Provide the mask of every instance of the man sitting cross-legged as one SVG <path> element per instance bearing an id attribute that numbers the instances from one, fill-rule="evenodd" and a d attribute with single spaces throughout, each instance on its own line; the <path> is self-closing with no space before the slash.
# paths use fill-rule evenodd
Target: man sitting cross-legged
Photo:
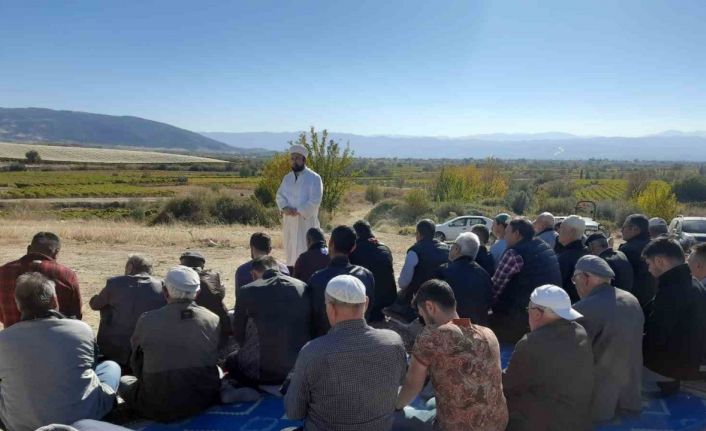
<path id="1" fill-rule="evenodd" d="M 21 274 L 16 281 L 15 299 L 21 315 L 21 321 L 0 332 L 0 419 L 8 431 L 32 431 L 40 427 L 54 423 L 72 423 L 81 419 L 100 419 L 112 410 L 120 377 L 120 368 L 117 363 L 108 360 L 96 365 L 93 332 L 87 324 L 80 321 L 66 318 L 57 311 L 58 305 L 54 281 L 37 272 Z"/>
<path id="2" fill-rule="evenodd" d="M 446 282 L 433 279 L 422 284 L 415 297 L 413 303 L 426 324 L 415 343 L 407 376 L 398 398 L 397 408 L 401 409 L 411 402 L 423 388 L 427 375 L 430 375 L 436 396 L 436 412 L 433 426 L 428 417 L 424 429 L 436 429 L 448 431 L 473 429 L 491 431 L 504 431 L 508 421 L 508 411 L 502 389 L 502 372 L 500 362 L 500 350 L 498 341 L 491 329 L 473 324 L 471 320 L 458 318 L 454 293 Z M 405 408 L 406 419 L 398 418 L 400 422 L 419 423 L 415 409 Z M 423 429 L 417 425 L 414 429 Z"/>
<path id="3" fill-rule="evenodd" d="M 404 345 L 400 336 L 394 332 L 387 330 L 375 329 L 367 325 L 364 314 L 369 301 L 363 283 L 356 277 L 349 275 L 340 275 L 330 280 L 325 291 L 327 317 L 332 327 L 328 334 L 311 341 L 303 347 L 297 359 L 289 387 L 284 399 L 287 416 L 291 419 L 305 421 L 304 430 L 349 431 L 366 431 L 389 430 L 393 420 L 393 414 L 399 386 L 404 378 L 406 359 Z"/>
<path id="4" fill-rule="evenodd" d="M 167 422 L 191 416 L 210 406 L 218 400 L 220 385 L 220 378 L 218 366 L 219 320 L 217 315 L 194 302 L 200 287 L 199 275 L 190 267 L 178 266 L 171 269 L 165 277 L 165 295 L 168 303 L 162 308 L 145 313 L 138 321 L 132 339 L 132 349 L 131 366 L 135 376 L 123 376 L 120 385 L 120 394 L 130 406 L 143 416 L 155 420 Z"/>
<path id="5" fill-rule="evenodd" d="M 241 348 L 228 358 L 225 365 L 230 377 L 244 386 L 281 384 L 285 379 L 293 367 L 300 349 L 311 337 L 311 299 L 306 293 L 306 284 L 294 278 L 281 274 L 274 258 L 270 256 L 261 256 L 253 261 L 252 270 L 255 281 L 240 288 L 240 292 L 236 302 L 233 327 L 235 338 Z"/>

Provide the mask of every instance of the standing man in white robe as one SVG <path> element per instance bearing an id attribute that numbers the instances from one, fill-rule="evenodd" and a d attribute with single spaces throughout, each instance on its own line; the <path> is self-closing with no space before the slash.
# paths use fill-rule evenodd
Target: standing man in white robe
<path id="1" fill-rule="evenodd" d="M 321 203 L 323 191 L 323 186 L 321 178 L 316 172 L 306 167 L 307 149 L 301 145 L 292 145 L 290 149 L 292 171 L 285 175 L 277 192 L 276 202 L 283 215 L 283 243 L 286 254 L 287 266 L 293 267 L 299 255 L 307 250 L 306 232 L 313 227 L 321 227 L 318 218 L 319 207 Z"/>

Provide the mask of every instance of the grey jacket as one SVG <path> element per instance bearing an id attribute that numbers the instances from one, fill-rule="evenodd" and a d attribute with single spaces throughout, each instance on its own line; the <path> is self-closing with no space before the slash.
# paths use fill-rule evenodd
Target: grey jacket
<path id="1" fill-rule="evenodd" d="M 138 321 L 132 340 L 133 351 L 131 361 L 133 371 L 138 379 L 131 392 L 125 398 L 142 416 L 160 421 L 171 421 L 191 416 L 210 406 L 218 400 L 220 385 L 218 365 L 219 319 L 217 315 L 189 300 L 171 302 L 160 309 L 145 313 Z"/>
<path id="2" fill-rule="evenodd" d="M 57 313 L 56 317 L 51 317 L 22 321 L 0 332 L 0 418 L 8 431 L 32 431 L 42 426 L 54 423 L 72 423 L 80 419 L 100 419 L 112 409 L 116 396 L 112 388 L 100 382 L 94 370 L 95 358 L 93 331 L 86 323 L 61 316 Z"/>
<path id="3" fill-rule="evenodd" d="M 594 355 L 594 387 L 591 406 L 593 421 L 609 421 L 618 409 L 639 412 L 642 406 L 641 393 L 641 377 L 643 360 L 642 353 L 642 336 L 644 324 L 644 315 L 637 299 L 628 292 L 606 284 L 596 288 L 586 297 L 574 305 L 575 309 L 585 316 L 579 321 L 586 330 L 591 341 Z"/>
<path id="4" fill-rule="evenodd" d="M 503 376 L 503 388 L 508 404 L 510 420 L 507 430 L 548 431 L 583 431 L 591 428 L 590 407 L 593 382 L 593 357 L 590 342 L 584 328 L 576 322 L 570 322 L 562 319 L 543 326 L 525 335 L 517 344 Z"/>
<path id="5" fill-rule="evenodd" d="M 145 274 L 119 276 L 108 279 L 104 288 L 96 295 L 92 297 L 89 303 L 91 309 L 99 311 L 101 316 L 97 339 L 100 352 L 108 358 L 123 366 L 128 366 L 131 354 L 130 339 L 134 332 L 137 321 L 143 313 L 163 307 L 166 303 L 162 288 L 163 284 L 162 280 Z"/>

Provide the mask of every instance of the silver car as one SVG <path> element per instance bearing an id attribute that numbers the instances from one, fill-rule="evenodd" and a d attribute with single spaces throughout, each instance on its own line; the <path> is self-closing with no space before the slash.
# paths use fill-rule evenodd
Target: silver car
<path id="1" fill-rule="evenodd" d="M 458 235 L 464 232 L 470 232 L 472 227 L 477 224 L 483 224 L 490 230 L 492 230 L 493 220 L 483 216 L 459 216 L 436 226 L 435 238 L 441 241 L 454 241 Z"/>

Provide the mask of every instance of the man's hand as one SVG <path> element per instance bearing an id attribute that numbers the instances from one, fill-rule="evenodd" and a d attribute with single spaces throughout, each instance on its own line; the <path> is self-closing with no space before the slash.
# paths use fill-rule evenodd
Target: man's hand
<path id="1" fill-rule="evenodd" d="M 295 209 L 297 208 L 288 207 L 286 207 L 282 209 L 282 213 L 285 215 L 290 216 L 298 216 L 299 214 L 299 212 Z"/>

